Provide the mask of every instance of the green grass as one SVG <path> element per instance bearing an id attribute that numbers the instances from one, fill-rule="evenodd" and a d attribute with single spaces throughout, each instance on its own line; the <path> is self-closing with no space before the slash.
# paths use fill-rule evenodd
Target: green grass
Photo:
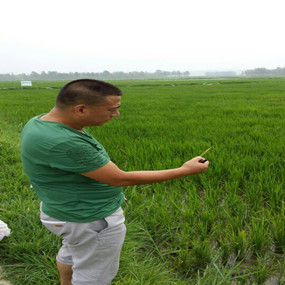
<path id="1" fill-rule="evenodd" d="M 259 79 L 206 80 L 213 85 L 203 85 L 203 80 L 177 81 L 119 81 L 115 82 L 123 91 L 121 116 L 103 127 L 88 128 L 90 132 L 103 144 L 114 162 L 123 170 L 150 170 L 177 167 L 187 160 L 202 153 L 207 148 L 214 146 L 206 155 L 211 163 L 207 173 L 157 184 L 126 187 L 125 192 L 129 202 L 123 206 L 127 220 L 128 231 L 122 254 L 120 270 L 113 284 L 206 284 L 262 284 L 271 277 L 284 283 L 285 217 L 284 164 L 285 131 L 284 127 L 285 107 L 285 78 Z M 0 242 L 0 261 L 13 284 L 59 284 L 54 259 L 61 242 L 40 225 L 39 218 L 39 201 L 29 186 L 29 182 L 22 170 L 19 154 L 19 137 L 21 129 L 29 118 L 40 113 L 48 112 L 53 105 L 57 92 L 64 82 L 35 82 L 32 89 L 20 89 L 15 82 L 0 83 L 0 90 L 1 118 L 0 135 L 0 200 L 0 219 L 8 223 L 12 231 L 12 235 Z"/>

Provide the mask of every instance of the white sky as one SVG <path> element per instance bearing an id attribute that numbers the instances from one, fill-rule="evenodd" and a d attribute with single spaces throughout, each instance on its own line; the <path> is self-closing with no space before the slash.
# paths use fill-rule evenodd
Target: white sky
<path id="1" fill-rule="evenodd" d="M 0 6 L 0 73 L 24 73 L 47 71 L 70 72 L 134 71 L 177 70 L 183 71 L 212 70 L 241 70 L 259 67 L 273 68 L 285 66 L 285 22 L 284 18 L 285 0 L 188 0 L 139 0 L 83 0 L 79 1 L 69 0 L 2 0 Z"/>

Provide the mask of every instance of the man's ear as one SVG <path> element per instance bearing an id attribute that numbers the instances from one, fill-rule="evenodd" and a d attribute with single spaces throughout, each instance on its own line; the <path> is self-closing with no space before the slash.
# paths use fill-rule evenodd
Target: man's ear
<path id="1" fill-rule="evenodd" d="M 74 112 L 76 115 L 81 117 L 84 116 L 87 110 L 87 106 L 82 104 L 78 105 L 77 105 L 73 107 Z"/>

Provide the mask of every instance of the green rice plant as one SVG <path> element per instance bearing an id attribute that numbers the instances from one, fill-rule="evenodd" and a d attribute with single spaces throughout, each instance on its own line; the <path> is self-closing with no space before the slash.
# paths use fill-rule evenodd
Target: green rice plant
<path id="1" fill-rule="evenodd" d="M 285 186 L 280 183 L 274 187 L 268 187 L 265 189 L 269 189 L 268 193 L 268 197 L 267 202 L 268 206 L 274 211 L 279 212 L 277 211 L 282 211 L 282 207 L 284 203 L 285 199 L 285 194 L 284 187 Z"/>
<path id="2" fill-rule="evenodd" d="M 258 258 L 257 261 L 257 265 L 253 267 L 255 272 L 253 276 L 253 280 L 254 284 L 265 284 L 265 283 L 271 276 L 271 269 L 266 263 L 266 259 Z"/>
<path id="3" fill-rule="evenodd" d="M 211 261 L 211 256 L 212 252 L 210 244 L 206 241 L 201 242 L 199 239 L 192 239 L 189 243 L 188 248 L 182 249 L 175 254 L 175 256 L 172 256 L 174 269 L 175 268 L 181 272 L 182 276 L 189 277 L 199 270 L 203 270 L 207 264 Z"/>
<path id="4" fill-rule="evenodd" d="M 255 218 L 254 216 L 251 220 L 251 222 L 247 227 L 249 237 L 249 243 L 253 253 L 256 255 L 258 255 L 264 252 L 268 249 L 270 240 L 268 239 L 269 235 L 269 227 L 268 223 L 262 215 L 260 218 Z"/>
<path id="5" fill-rule="evenodd" d="M 217 212 L 212 208 L 208 208 L 206 205 L 205 207 L 201 212 L 197 221 L 195 224 L 195 228 L 198 233 L 201 240 L 204 240 L 209 238 L 209 236 L 213 230 L 217 217 Z"/>
<path id="6" fill-rule="evenodd" d="M 237 257 L 238 259 L 242 259 L 245 258 L 249 248 L 248 242 L 248 238 L 246 232 L 243 230 L 239 230 L 236 232 L 228 233 L 228 240 L 231 244 L 232 249 L 234 253 Z"/>
<path id="7" fill-rule="evenodd" d="M 284 212 L 280 212 L 282 213 L 278 214 L 272 218 L 270 224 L 271 224 L 272 236 L 272 237 L 276 252 L 281 254 L 285 252 L 285 227 Z"/>
<path id="8" fill-rule="evenodd" d="M 169 264 L 165 262 L 155 254 L 156 249 L 151 238 L 145 234 L 144 226 L 137 223 L 130 222 L 132 223 L 127 223 L 128 234 L 124 244 L 120 264 L 120 271 L 112 283 L 117 285 L 134 284 L 166 284 L 170 285 L 175 284 L 186 285 L 187 283 L 179 278 L 179 275 L 172 270 Z M 134 237 L 136 238 L 129 238 Z"/>
<path id="9" fill-rule="evenodd" d="M 224 239 L 221 239 L 219 242 L 220 246 L 219 247 L 221 254 L 221 263 L 223 264 L 227 264 L 227 263 L 231 257 L 232 256 L 232 252 L 231 245 L 229 242 Z"/>
<path id="10" fill-rule="evenodd" d="M 226 267 L 221 267 L 215 264 L 214 265 L 210 267 L 210 266 L 206 268 L 206 269 L 201 275 L 199 271 L 198 274 L 199 274 L 195 284 L 200 285 L 207 285 L 211 284 L 216 285 L 233 285 L 237 284 L 242 285 L 249 284 L 251 283 L 249 283 L 252 278 L 253 272 L 247 273 L 237 273 L 239 264 L 236 266 L 228 268 Z"/>

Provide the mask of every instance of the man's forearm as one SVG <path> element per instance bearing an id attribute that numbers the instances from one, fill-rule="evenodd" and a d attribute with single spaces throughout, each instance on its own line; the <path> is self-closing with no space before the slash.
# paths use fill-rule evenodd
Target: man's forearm
<path id="1" fill-rule="evenodd" d="M 126 186 L 137 185 L 154 183 L 182 177 L 186 175 L 185 174 L 181 168 L 176 168 L 174 169 L 163 170 L 147 171 L 137 171 L 123 172 L 117 182 L 115 182 L 116 186 Z"/>

